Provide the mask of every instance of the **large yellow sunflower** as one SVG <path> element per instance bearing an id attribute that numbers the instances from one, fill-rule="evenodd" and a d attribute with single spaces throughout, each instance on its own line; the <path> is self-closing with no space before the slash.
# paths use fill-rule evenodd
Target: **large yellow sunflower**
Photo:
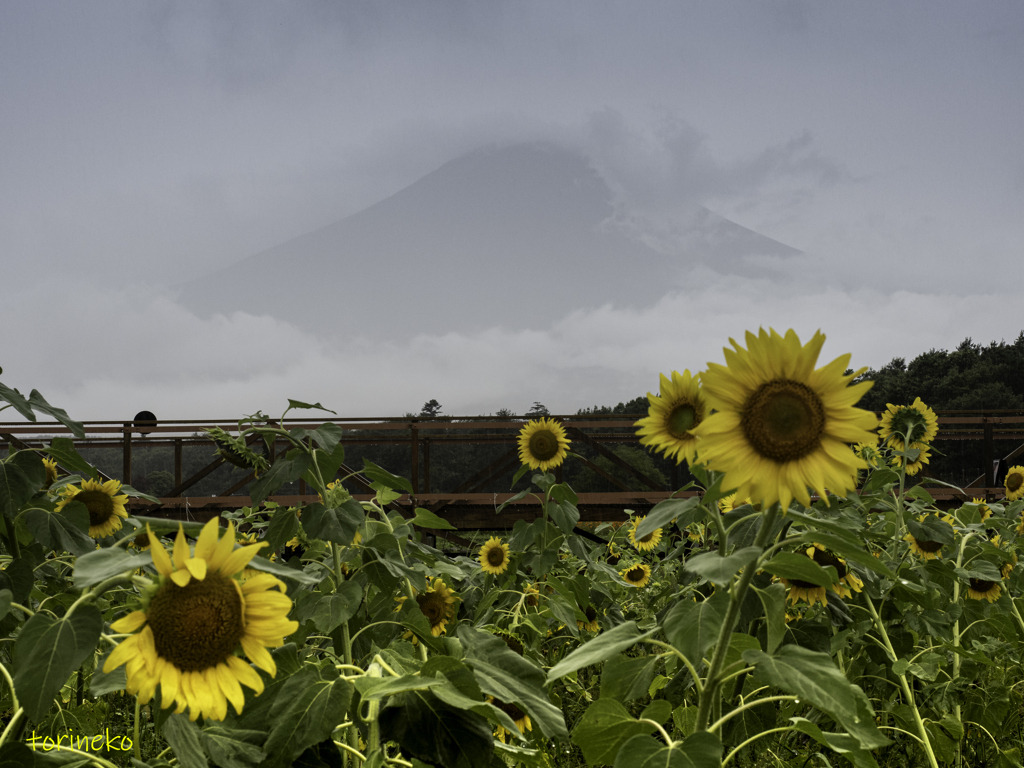
<path id="1" fill-rule="evenodd" d="M 509 563 L 509 545 L 503 542 L 497 537 L 492 537 L 479 549 L 479 561 L 485 573 L 497 575 L 507 570 Z"/>
<path id="2" fill-rule="evenodd" d="M 968 596 L 973 599 L 978 600 L 985 600 L 991 603 L 995 602 L 1001 594 L 1002 588 L 999 582 L 970 578 L 969 583 Z"/>
<path id="3" fill-rule="evenodd" d="M 639 563 L 620 571 L 620 574 L 625 581 L 631 585 L 638 588 L 646 586 L 650 580 L 651 574 L 651 567 L 645 564 Z"/>
<path id="4" fill-rule="evenodd" d="M 938 431 L 937 415 L 917 397 L 912 405 L 906 406 L 887 405 L 887 410 L 883 413 L 879 429 L 879 436 L 891 447 L 901 451 L 904 446 L 904 438 L 909 437 L 909 442 L 932 443 Z"/>
<path id="5" fill-rule="evenodd" d="M 73 500 L 83 503 L 89 511 L 89 535 L 94 538 L 102 538 L 119 530 L 122 526 L 122 520 L 128 517 L 125 505 L 128 499 L 128 495 L 117 495 L 122 483 L 112 479 L 105 482 L 85 478 L 80 485 L 67 485 L 61 491 L 62 497 L 55 506 L 55 511 L 59 511 Z"/>
<path id="6" fill-rule="evenodd" d="M 454 605 L 456 598 L 454 594 L 441 578 L 437 578 L 424 592 L 420 592 L 414 588 L 415 599 L 421 611 L 430 624 L 432 636 L 438 637 L 446 632 L 447 623 L 454 619 Z M 400 610 L 401 606 L 408 598 L 404 596 L 397 598 L 398 605 L 395 610 Z M 413 644 L 417 644 L 417 638 L 410 632 L 403 636 L 412 639 Z"/>
<path id="7" fill-rule="evenodd" d="M 804 553 L 822 567 L 831 566 L 835 568 L 839 577 L 839 581 L 831 585 L 831 589 L 842 598 L 852 598 L 852 592 L 861 592 L 864 584 L 857 575 L 847 566 L 846 561 L 827 549 L 822 545 L 815 543 Z"/>
<path id="8" fill-rule="evenodd" d="M 1024 466 L 1017 465 L 1010 468 L 1007 473 L 1004 484 L 1007 500 L 1012 501 L 1024 497 Z"/>
<path id="9" fill-rule="evenodd" d="M 528 730 L 532 731 L 532 723 L 528 714 L 524 712 L 521 708 L 514 703 L 507 703 L 489 696 L 488 698 L 492 704 L 507 714 L 514 722 L 520 734 L 524 734 Z M 512 735 L 505 728 L 499 725 L 494 732 L 496 737 L 503 743 L 506 743 L 506 738 Z"/>
<path id="10" fill-rule="evenodd" d="M 571 442 L 566 436 L 565 428 L 554 419 L 543 418 L 536 420 L 532 420 L 523 427 L 519 435 L 519 456 L 522 463 L 528 465 L 530 469 L 543 471 L 560 466 L 566 457 L 568 448 Z"/>
<path id="11" fill-rule="evenodd" d="M 688 369 L 681 374 L 673 370 L 670 380 L 661 373 L 660 378 L 660 395 L 646 394 L 650 405 L 647 417 L 638 420 L 635 424 L 641 445 L 652 447 L 656 453 L 663 450 L 667 459 L 675 456 L 678 464 L 685 459 L 688 464 L 695 463 L 697 438 L 689 431 L 702 422 L 706 413 L 706 407 L 700 392 L 699 375 L 692 375 Z"/>
<path id="12" fill-rule="evenodd" d="M 58 474 L 58 469 L 56 460 L 49 458 L 43 458 L 42 462 L 45 468 L 46 476 L 43 487 L 44 489 L 48 488 L 57 480 Z"/>
<path id="13" fill-rule="evenodd" d="M 586 618 L 586 622 L 577 620 L 578 629 L 584 629 L 591 632 L 600 632 L 600 626 L 598 620 L 599 615 L 596 609 L 592 605 L 588 605 L 584 612 Z"/>
<path id="14" fill-rule="evenodd" d="M 229 522 L 226 533 L 218 539 L 218 518 L 213 518 L 203 527 L 192 554 L 181 526 L 170 557 L 157 536 L 149 532 L 153 563 L 160 577 L 158 586 L 144 601 L 144 609 L 135 611 L 110 625 L 117 632 L 134 633 L 115 648 L 103 667 L 105 674 L 126 663 L 127 687 L 144 705 L 152 699 L 159 684 L 162 694 L 162 709 L 176 702 L 176 713 L 189 709 L 189 718 L 225 719 L 229 700 L 239 714 L 245 702 L 240 683 L 261 694 L 264 686 L 259 674 L 237 653 L 240 649 L 257 667 L 276 677 L 276 665 L 267 648 L 282 646 L 284 638 L 298 630 L 298 623 L 286 618 L 293 604 L 280 580 L 266 572 L 241 583 L 238 577 L 263 543 L 235 549 L 234 524 Z"/>
<path id="15" fill-rule="evenodd" d="M 910 449 L 916 449 L 920 451 L 918 457 L 912 461 L 907 461 L 907 457 L 898 455 L 892 457 L 890 461 L 891 465 L 897 469 L 904 468 L 906 475 L 911 476 L 915 475 L 922 469 L 924 465 L 930 463 L 930 445 L 920 442 L 915 442 L 910 445 Z M 899 450 L 905 450 L 901 448 Z"/>
<path id="16" fill-rule="evenodd" d="M 942 555 L 941 551 L 943 546 L 942 542 L 930 540 L 917 540 L 912 533 L 908 532 L 903 538 L 910 546 L 910 550 L 922 558 L 927 560 L 940 559 Z M 951 520 L 948 516 L 943 516 L 939 519 L 953 527 Z M 919 516 L 917 521 L 922 521 L 925 517 Z"/>
<path id="17" fill-rule="evenodd" d="M 708 468 L 725 473 L 722 489 L 736 489 L 736 494 L 767 506 L 778 501 L 785 511 L 794 498 L 805 506 L 810 506 L 809 486 L 827 501 L 826 486 L 839 496 L 856 486 L 857 470 L 866 468 L 866 462 L 854 454 L 848 444 L 871 441 L 878 421 L 872 413 L 854 407 L 873 382 L 850 383 L 863 370 L 844 375 L 851 357 L 847 353 L 818 370 L 813 369 L 826 336 L 819 332 L 803 347 L 793 329 L 782 336 L 773 330 L 768 333 L 761 329 L 758 336 L 746 332 L 747 350 L 730 339 L 734 349 L 725 349 L 726 366 L 709 363 L 709 370 L 701 374 L 702 392 L 710 408 L 717 410 L 693 430 L 699 439 L 698 452 Z"/>
<path id="18" fill-rule="evenodd" d="M 651 532 L 637 539 L 635 535 L 638 525 L 645 519 L 645 515 L 634 519 L 629 531 L 629 538 L 631 543 L 638 551 L 643 552 L 648 550 L 652 550 L 658 546 L 663 534 L 662 528 L 658 528 Z"/>

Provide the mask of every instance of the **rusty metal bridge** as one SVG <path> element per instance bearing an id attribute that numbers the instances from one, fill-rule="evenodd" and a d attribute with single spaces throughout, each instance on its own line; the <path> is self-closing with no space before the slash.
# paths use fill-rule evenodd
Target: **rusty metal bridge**
<path id="1" fill-rule="evenodd" d="M 389 446 L 393 457 L 399 456 L 415 492 L 396 499 L 393 506 L 409 516 L 418 505 L 441 514 L 459 530 L 510 529 L 517 519 L 531 520 L 540 514 L 538 499 L 531 496 L 515 501 L 497 514 L 496 508 L 515 494 L 500 482 L 519 467 L 517 437 L 526 420 L 515 417 L 409 417 L 401 418 L 350 418 L 329 420 L 343 430 L 342 443 L 348 451 Z M 213 425 L 230 432 L 238 430 L 235 422 L 211 421 L 117 422 L 84 422 L 85 439 L 73 438 L 76 449 L 100 468 L 103 476 L 137 485 L 139 461 L 155 449 L 163 448 L 164 486 L 159 493 L 160 505 L 134 498 L 130 506 L 138 514 L 204 521 L 224 510 L 251 506 L 245 487 L 254 480 L 253 472 L 224 471 L 225 459 L 214 456 L 215 445 L 204 431 Z M 616 490 L 578 493 L 581 521 L 624 521 L 624 508 L 643 514 L 673 492 L 687 475 L 685 466 L 668 468 L 667 484 L 634 466 L 609 449 L 613 444 L 639 446 L 633 423 L 644 414 L 555 416 L 565 427 L 575 449 L 585 446 L 593 457 L 607 459 L 603 467 L 590 458 L 577 459 Z M 1004 490 L 997 483 L 998 470 L 1024 453 L 1024 443 L 1003 457 L 995 456 L 995 443 L 1024 442 L 1024 412 L 962 412 L 938 412 L 940 429 L 937 442 L 970 440 L 983 442 L 981 473 L 964 488 L 967 497 L 942 486 L 930 486 L 930 492 L 938 500 L 952 505 L 973 496 L 1000 499 Z M 454 445 L 497 445 L 503 448 L 491 462 L 470 469 L 457 487 L 444 491 L 432 489 L 431 454 Z M 56 437 L 73 437 L 61 423 L 0 423 L 0 448 L 40 448 Z M 341 465 L 339 476 L 352 475 L 348 482 L 357 500 L 373 498 L 370 481 L 349 465 Z M 281 505 L 292 505 L 318 500 L 301 480 L 290 492 L 269 497 Z M 328 420 L 287 419 L 284 428 L 316 429 Z M 185 473 L 185 456 L 198 450 L 205 452 L 199 468 Z M 267 458 L 272 461 L 282 457 L 292 446 L 281 438 Z M 609 463 L 620 470 L 617 477 L 607 470 Z M 403 467 L 384 466 L 401 475 Z"/>

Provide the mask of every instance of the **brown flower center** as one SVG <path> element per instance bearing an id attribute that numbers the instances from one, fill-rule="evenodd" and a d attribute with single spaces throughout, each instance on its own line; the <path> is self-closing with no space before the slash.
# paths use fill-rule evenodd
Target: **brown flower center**
<path id="1" fill-rule="evenodd" d="M 825 416 L 823 403 L 817 394 L 803 383 L 779 378 L 761 385 L 747 400 L 741 419 L 741 425 L 748 440 L 760 455 L 781 463 L 800 459 L 818 448 L 824 431 Z"/>
<path id="2" fill-rule="evenodd" d="M 1015 492 L 1021 488 L 1022 484 L 1024 484 L 1024 475 L 1018 472 L 1007 474 L 1005 485 L 1006 489 L 1011 492 Z"/>
<path id="3" fill-rule="evenodd" d="M 645 570 L 638 565 L 627 572 L 627 580 L 634 582 L 639 582 L 643 580 L 646 574 Z"/>
<path id="4" fill-rule="evenodd" d="M 552 459 L 558 454 L 559 446 L 557 436 L 550 430 L 543 429 L 535 432 L 530 436 L 529 443 L 530 454 L 539 461 L 547 461 Z"/>
<path id="5" fill-rule="evenodd" d="M 596 620 L 597 616 L 596 610 L 592 606 L 588 606 L 585 611 L 585 615 L 589 624 Z"/>
<path id="6" fill-rule="evenodd" d="M 489 565 L 493 567 L 500 567 L 505 561 L 505 554 L 503 546 L 493 546 L 488 551 L 486 555 L 486 559 Z"/>
<path id="7" fill-rule="evenodd" d="M 920 550 L 929 553 L 939 552 L 943 545 L 941 542 L 926 540 L 917 540 L 915 537 L 915 542 Z"/>
<path id="8" fill-rule="evenodd" d="M 811 558 L 819 565 L 823 567 L 827 566 L 831 566 L 836 569 L 840 579 L 844 578 L 847 574 L 847 569 L 844 563 L 833 553 L 826 550 L 820 550 L 815 547 Z"/>
<path id="9" fill-rule="evenodd" d="M 430 623 L 431 627 L 438 626 L 446 620 L 447 612 L 447 604 L 442 596 L 436 592 L 430 592 L 416 595 L 416 600 L 421 611 Z"/>
<path id="10" fill-rule="evenodd" d="M 191 579 L 185 587 L 180 587 L 169 580 L 165 581 L 153 598 L 147 611 L 148 625 L 152 629 L 156 653 L 184 672 L 202 671 L 223 662 L 239 644 L 244 633 L 243 610 L 241 598 L 231 580 L 215 572 L 208 572 L 204 580 Z"/>
<path id="11" fill-rule="evenodd" d="M 671 412 L 667 420 L 667 424 L 668 430 L 672 436 L 678 439 L 683 439 L 689 437 L 688 431 L 698 425 L 701 420 L 695 406 L 687 401 L 683 401 L 675 406 Z"/>
<path id="12" fill-rule="evenodd" d="M 986 593 L 994 589 L 1000 583 L 992 581 L 970 578 L 970 587 L 975 591 L 981 593 Z"/>
<path id="13" fill-rule="evenodd" d="M 114 504 L 112 498 L 104 492 L 95 490 L 85 490 L 75 495 L 74 500 L 83 503 L 87 508 L 89 516 L 90 526 L 97 526 L 107 522 L 114 513 Z"/>

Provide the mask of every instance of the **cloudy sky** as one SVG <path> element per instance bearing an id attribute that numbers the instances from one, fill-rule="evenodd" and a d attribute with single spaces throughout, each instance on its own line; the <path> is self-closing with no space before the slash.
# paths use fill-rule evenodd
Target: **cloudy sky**
<path id="1" fill-rule="evenodd" d="M 822 362 L 849 351 L 857 368 L 974 341 L 1013 340 L 1024 327 L 1018 276 L 1024 233 L 1024 99 L 1024 6 L 1016 0 L 826 3 L 797 0 L 770 2 L 506 2 L 113 2 L 0 4 L 0 363 L 7 386 L 36 389 L 80 419 L 123 419 L 146 407 L 162 418 L 231 418 L 254 410 L 278 411 L 288 397 L 320 401 L 344 415 L 400 415 L 435 397 L 449 414 L 480 414 L 506 407 L 522 413 L 537 399 L 557 413 L 624 400 L 657 388 L 658 373 L 720 361 L 723 343 L 761 325 L 828 334 Z M 629 274 L 652 285 L 648 307 L 579 310 L 568 302 L 565 316 L 546 329 L 490 328 L 474 319 L 444 335 L 372 344 L 337 341 L 260 312 L 197 317 L 164 290 L 336 221 L 399 191 L 451 159 L 487 144 L 550 140 L 585 153 L 615 193 L 617 204 L 657 235 L 672 231 L 673 213 L 696 203 L 806 254 L 788 264 L 742 276 L 694 267 L 691 281 L 668 290 L 657 274 Z"/>

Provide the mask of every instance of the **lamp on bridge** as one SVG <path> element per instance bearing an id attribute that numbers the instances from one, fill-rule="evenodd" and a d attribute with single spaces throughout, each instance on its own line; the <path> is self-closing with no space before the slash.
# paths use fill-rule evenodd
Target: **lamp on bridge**
<path id="1" fill-rule="evenodd" d="M 133 422 L 133 426 L 138 434 L 144 436 L 150 433 L 157 424 L 157 418 L 153 413 L 147 410 L 143 410 L 136 414 Z"/>

